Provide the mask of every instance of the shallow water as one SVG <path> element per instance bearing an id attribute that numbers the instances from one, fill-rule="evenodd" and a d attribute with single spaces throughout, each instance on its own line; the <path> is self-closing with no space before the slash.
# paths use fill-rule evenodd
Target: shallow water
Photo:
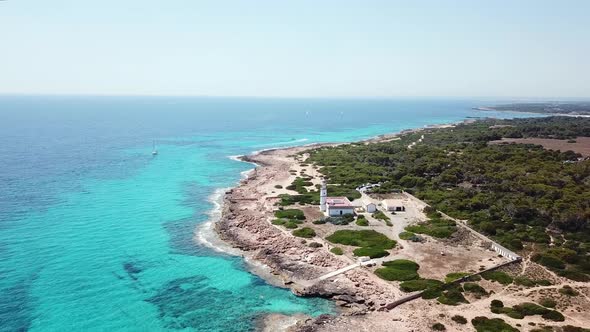
<path id="1" fill-rule="evenodd" d="M 0 264 L 0 331 L 36 330 L 41 331 L 89 330 L 152 331 L 169 330 L 206 331 L 248 331 L 254 329 L 257 318 L 268 313 L 304 313 L 314 315 L 332 312 L 334 306 L 327 300 L 297 298 L 287 290 L 274 287 L 248 272 L 241 258 L 228 255 L 203 245 L 195 234 L 196 226 L 218 216 L 219 207 L 215 203 L 216 190 L 233 186 L 251 166 L 228 157 L 279 146 L 355 140 L 435 123 L 455 122 L 470 116 L 511 116 L 515 114 L 471 111 L 481 103 L 473 100 L 382 100 L 198 98 L 92 97 L 4 97 L 0 98 Z M 152 158 L 152 140 L 156 140 L 159 154 Z"/>

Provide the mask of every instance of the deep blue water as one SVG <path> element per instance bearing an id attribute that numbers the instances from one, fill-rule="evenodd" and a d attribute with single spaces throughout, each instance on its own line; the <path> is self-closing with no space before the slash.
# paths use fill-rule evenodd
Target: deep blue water
<path id="1" fill-rule="evenodd" d="M 296 298 L 287 290 L 274 287 L 246 271 L 241 258 L 225 255 L 200 244 L 195 238 L 195 227 L 211 218 L 212 196 L 218 189 L 233 186 L 251 165 L 232 160 L 227 157 L 274 147 L 318 142 L 349 141 L 431 124 L 459 121 L 471 116 L 524 116 L 517 114 L 472 111 L 471 107 L 481 105 L 477 100 L 299 99 L 120 97 L 45 97 L 3 96 L 0 100 L 0 331 L 61 331 L 76 330 L 117 331 L 176 330 L 199 331 L 248 331 L 254 329 L 256 319 L 267 313 L 304 313 L 315 315 L 333 311 L 332 304 L 325 300 Z M 159 156 L 151 157 L 152 140 L 158 143 Z"/>

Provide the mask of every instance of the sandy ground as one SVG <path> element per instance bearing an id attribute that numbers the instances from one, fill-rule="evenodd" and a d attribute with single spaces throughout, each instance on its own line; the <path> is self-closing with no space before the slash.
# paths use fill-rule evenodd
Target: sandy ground
<path id="1" fill-rule="evenodd" d="M 590 156 L 590 137 L 579 137 L 573 140 L 577 141 L 574 143 L 568 143 L 569 140 L 550 139 L 536 138 L 504 138 L 501 140 L 491 141 L 490 144 L 506 144 L 511 143 L 526 144 L 530 144 L 541 145 L 546 149 L 560 151 L 564 152 L 570 150 L 579 153 L 583 156 L 586 157 Z"/>
<path id="2" fill-rule="evenodd" d="M 262 152 L 244 159 L 259 165 L 240 185 L 226 193 L 222 219 L 214 226 L 222 240 L 239 249 L 244 258 L 254 267 L 253 272 L 277 285 L 291 288 L 295 294 L 305 296 L 320 296 L 333 299 L 343 309 L 340 315 L 313 319 L 301 316 L 270 315 L 263 320 L 261 327 L 266 330 L 319 331 L 429 331 L 433 323 L 442 322 L 449 331 L 473 331 L 471 324 L 461 325 L 449 319 L 454 315 L 460 314 L 470 320 L 477 316 L 501 318 L 524 331 L 535 328 L 527 323 L 554 325 L 572 325 L 590 327 L 590 319 L 585 313 L 590 311 L 590 291 L 588 283 L 569 282 L 527 260 L 507 268 L 512 275 L 525 275 L 537 278 L 543 277 L 554 281 L 555 286 L 527 288 L 512 285 L 506 286 L 484 280 L 479 283 L 492 295 L 479 299 L 468 297 L 470 303 L 453 306 L 441 305 L 435 300 L 417 300 L 403 304 L 389 311 L 383 310 L 385 305 L 408 294 L 399 290 L 399 283 L 382 280 L 372 272 L 379 266 L 357 268 L 325 281 L 317 282 L 318 277 L 354 263 L 356 259 L 352 254 L 353 247 L 337 245 L 345 250 L 345 256 L 336 256 L 329 252 L 334 245 L 323 239 L 337 229 L 374 229 L 398 241 L 398 246 L 390 251 L 390 256 L 379 261 L 401 258 L 411 259 L 420 264 L 419 272 L 422 277 L 442 280 L 450 272 L 475 272 L 481 268 L 495 265 L 503 261 L 479 239 L 467 232 L 458 231 L 452 239 L 439 240 L 428 237 L 421 243 L 399 240 L 398 234 L 407 225 L 424 219 L 421 203 L 408 199 L 406 213 L 388 214 L 394 226 L 388 226 L 366 214 L 370 226 L 364 227 L 353 224 L 337 226 L 331 224 L 317 225 L 310 223 L 322 216 L 317 206 L 295 206 L 305 211 L 307 220 L 303 226 L 315 228 L 317 236 L 304 242 L 293 236 L 290 230 L 271 224 L 279 193 L 292 193 L 285 189 L 297 176 L 310 175 L 314 185 L 320 183 L 318 168 L 304 164 L 306 146 Z M 544 296 L 559 299 L 558 309 L 566 316 L 566 323 L 547 322 L 538 316 L 530 316 L 522 320 L 515 320 L 503 315 L 490 313 L 489 304 L 492 299 L 499 299 L 510 305 L 537 300 Z M 579 291 L 581 295 L 574 298 L 566 298 L 557 292 L 566 283 Z M 306 244 L 313 241 L 324 245 L 319 248 L 311 248 Z"/>

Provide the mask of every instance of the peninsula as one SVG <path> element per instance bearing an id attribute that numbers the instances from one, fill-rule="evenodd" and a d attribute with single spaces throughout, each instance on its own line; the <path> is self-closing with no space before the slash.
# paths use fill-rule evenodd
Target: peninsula
<path id="1" fill-rule="evenodd" d="M 590 118 L 550 117 L 510 120 L 489 119 L 438 128 L 431 127 L 349 144 L 323 144 L 265 151 L 241 159 L 258 165 L 254 171 L 235 188 L 226 193 L 222 217 L 215 227 L 221 238 L 242 251 L 243 255 L 266 266 L 266 274 L 298 295 L 331 298 L 341 310 L 336 314 L 303 319 L 288 328 L 295 331 L 588 331 L 590 319 L 586 314 L 590 309 L 590 161 L 589 156 Z"/>

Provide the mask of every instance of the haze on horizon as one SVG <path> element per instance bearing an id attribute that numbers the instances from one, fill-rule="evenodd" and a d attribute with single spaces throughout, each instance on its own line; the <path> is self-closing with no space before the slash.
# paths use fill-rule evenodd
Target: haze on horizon
<path id="1" fill-rule="evenodd" d="M 575 98 L 590 98 L 588 86 L 590 75 L 590 36 L 590 1 L 480 1 L 310 1 L 257 1 L 131 0 L 123 1 L 105 0 L 93 2 L 70 0 L 9 0 L 0 2 L 0 60 L 0 94 L 189 95 L 287 97 L 405 97 L 423 96 Z"/>

